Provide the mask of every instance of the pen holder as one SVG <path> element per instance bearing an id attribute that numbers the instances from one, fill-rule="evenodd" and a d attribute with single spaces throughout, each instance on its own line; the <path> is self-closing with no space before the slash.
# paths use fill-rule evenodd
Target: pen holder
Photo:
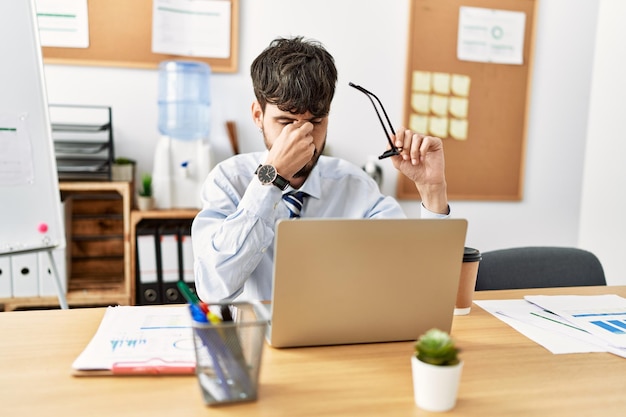
<path id="1" fill-rule="evenodd" d="M 266 311 L 260 303 L 232 302 L 230 303 L 214 303 L 208 305 L 211 312 L 216 311 L 224 319 L 217 323 L 203 323 L 192 319 L 196 357 L 196 373 L 204 401 L 209 406 L 256 400 L 260 366 L 268 320 Z"/>

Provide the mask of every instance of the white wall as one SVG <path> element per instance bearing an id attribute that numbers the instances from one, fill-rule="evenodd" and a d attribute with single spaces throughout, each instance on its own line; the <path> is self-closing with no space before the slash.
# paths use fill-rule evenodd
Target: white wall
<path id="1" fill-rule="evenodd" d="M 454 205 L 456 214 L 468 218 L 470 223 L 468 243 L 484 250 L 493 248 L 526 245 L 548 245 L 577 246 L 582 170 L 589 97 L 591 63 L 595 36 L 595 17 L 597 13 L 596 1 L 579 1 L 574 8 L 567 0 L 540 0 L 537 24 L 537 33 L 527 143 L 523 201 L 507 203 L 460 202 Z"/>
<path id="2" fill-rule="evenodd" d="M 484 250 L 523 245 L 578 245 L 582 187 L 592 64 L 594 53 L 598 1 L 580 0 L 574 4 L 566 0 L 538 0 L 537 33 L 529 118 L 523 200 L 519 202 L 452 201 L 454 216 L 467 218 L 470 225 L 467 244 Z M 406 60 L 409 0 L 318 0 L 314 2 L 302 0 L 241 0 L 240 33 L 240 68 L 237 74 L 214 74 L 212 81 L 214 108 L 221 118 L 235 120 L 238 125 L 242 152 L 262 149 L 261 137 L 251 121 L 249 108 L 253 97 L 248 71 L 252 59 L 276 36 L 302 35 L 320 40 L 335 57 L 339 72 L 339 83 L 331 114 L 328 143 L 331 153 L 361 165 L 370 155 L 379 154 L 384 146 L 381 129 L 369 103 L 347 85 L 349 81 L 362 84 L 376 93 L 384 103 L 396 126 L 401 124 Z M 134 157 L 139 163 L 138 172 L 151 171 L 153 150 L 157 136 L 157 70 L 76 67 L 48 65 L 46 71 L 50 102 L 113 105 L 116 155 Z M 394 195 L 396 175 L 389 162 L 384 162 L 384 192 Z M 228 156 L 228 145 L 223 135 L 216 137 L 214 144 L 219 159 Z M 418 202 L 402 202 L 409 216 L 418 216 Z"/>
<path id="3" fill-rule="evenodd" d="M 626 284 L 626 263 L 624 259 L 626 252 L 626 177 L 624 170 L 624 161 L 626 157 L 626 131 L 624 127 L 626 108 L 626 50 L 624 43 L 626 36 L 626 27 L 623 22 L 626 15 L 626 3 L 622 0 L 602 0 L 600 4 L 597 40 L 594 62 L 589 119 L 587 134 L 587 151 L 585 157 L 580 224 L 580 246 L 591 250 L 598 255 L 604 267 L 608 284 Z"/>

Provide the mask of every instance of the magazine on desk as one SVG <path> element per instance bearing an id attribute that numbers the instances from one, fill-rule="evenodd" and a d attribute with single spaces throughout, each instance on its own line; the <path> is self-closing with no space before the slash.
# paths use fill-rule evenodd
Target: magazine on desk
<path id="1" fill-rule="evenodd" d="M 119 306 L 108 307 L 97 331 L 87 346 L 72 364 L 73 374 L 78 376 L 99 375 L 117 375 L 194 374 L 195 368 L 195 354 L 192 329 L 188 308 L 184 306 Z"/>

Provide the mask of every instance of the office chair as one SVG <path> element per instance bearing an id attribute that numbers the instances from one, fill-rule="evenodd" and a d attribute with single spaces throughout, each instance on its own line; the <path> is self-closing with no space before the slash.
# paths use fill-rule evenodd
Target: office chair
<path id="1" fill-rule="evenodd" d="M 569 247 L 519 247 L 483 252 L 477 277 L 476 290 L 489 290 L 554 287 L 607 285 L 602 265 L 594 254 L 585 250 Z"/>

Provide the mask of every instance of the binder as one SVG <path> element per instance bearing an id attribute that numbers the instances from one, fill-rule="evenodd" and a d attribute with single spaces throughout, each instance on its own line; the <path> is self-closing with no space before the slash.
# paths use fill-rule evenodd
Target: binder
<path id="1" fill-rule="evenodd" d="M 136 257 L 136 305 L 162 304 L 160 284 L 158 278 L 157 235 L 156 227 L 149 225 L 138 225 L 136 231 L 136 246 L 137 250 Z"/>
<path id="2" fill-rule="evenodd" d="M 13 255 L 11 261 L 13 297 L 35 297 L 39 295 L 38 256 L 38 252 Z"/>
<path id="3" fill-rule="evenodd" d="M 54 275 L 47 251 L 38 252 L 39 291 L 39 295 L 43 297 L 50 296 L 57 296 L 57 292 Z M 53 250 L 52 253 L 64 294 L 67 293 L 67 281 L 65 248 Z"/>
<path id="4" fill-rule="evenodd" d="M 177 223 L 169 223 L 158 227 L 159 251 L 156 258 L 160 260 L 159 274 L 161 285 L 161 294 L 163 303 L 167 304 L 178 303 L 184 303 L 185 301 L 177 286 L 177 282 L 180 276 L 179 247 L 178 241 L 179 239 Z"/>
<path id="5" fill-rule="evenodd" d="M 8 298 L 12 297 L 12 281 L 11 274 L 12 276 L 11 265 L 11 256 L 0 256 L 0 298 Z"/>
<path id="6" fill-rule="evenodd" d="M 194 261 L 191 234 L 191 221 L 181 224 L 179 228 L 179 237 L 180 279 L 183 280 L 195 293 Z"/>

